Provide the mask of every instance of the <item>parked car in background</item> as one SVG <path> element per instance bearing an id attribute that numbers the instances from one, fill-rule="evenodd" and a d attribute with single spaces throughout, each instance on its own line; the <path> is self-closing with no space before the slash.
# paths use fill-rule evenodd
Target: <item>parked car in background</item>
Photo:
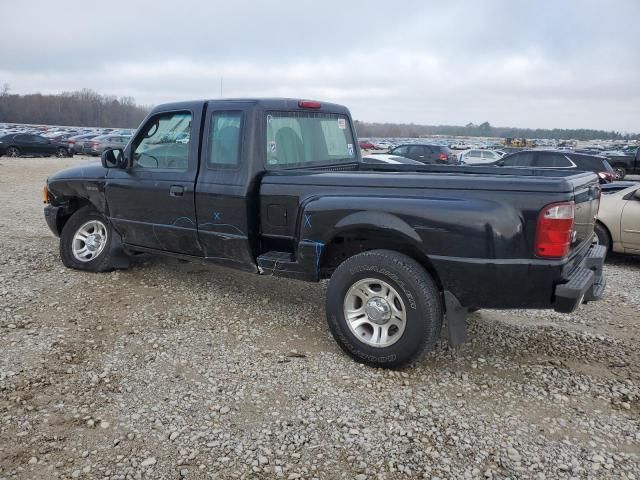
<path id="1" fill-rule="evenodd" d="M 549 150 L 525 150 L 504 156 L 500 160 L 488 165 L 492 165 L 504 167 L 518 167 L 560 169 L 587 171 L 591 171 L 597 174 L 601 183 L 608 183 L 614 181 L 614 173 L 613 169 L 605 157 L 585 154 L 581 154 L 567 151 Z"/>
<path id="2" fill-rule="evenodd" d="M 425 164 L 457 164 L 457 156 L 446 146 L 430 144 L 403 144 L 389 150 L 388 154 L 394 156 L 399 156 L 409 158 Z"/>
<path id="3" fill-rule="evenodd" d="M 362 159 L 363 163 L 372 164 L 391 164 L 398 165 L 402 164 L 407 165 L 423 165 L 423 163 L 409 158 L 404 157 L 385 154 L 373 154 L 375 155 L 365 156 Z"/>
<path id="4" fill-rule="evenodd" d="M 40 135 L 20 133 L 6 135 L 0 138 L 0 156 L 18 157 L 23 155 L 46 156 L 50 156 L 55 155 L 59 157 L 65 157 L 70 156 L 69 150 L 66 143 L 49 139 Z"/>
<path id="5" fill-rule="evenodd" d="M 605 156 L 613 168 L 616 179 L 620 180 L 624 179 L 627 174 L 640 174 L 640 148 L 636 148 L 635 151 L 629 150 L 629 154 L 619 155 L 611 155 Z"/>
<path id="6" fill-rule="evenodd" d="M 459 159 L 461 164 L 478 164 L 494 162 L 502 158 L 505 154 L 501 152 L 491 150 L 477 149 L 471 149 L 461 153 Z"/>
<path id="7" fill-rule="evenodd" d="M 361 149 L 370 150 L 374 150 L 378 149 L 378 148 L 375 144 L 368 140 L 359 140 L 359 145 Z"/>
<path id="8" fill-rule="evenodd" d="M 622 253 L 640 254 L 640 183 L 635 183 L 628 187 L 602 196 L 596 225 L 594 229 L 598 239 L 598 243 L 605 246 L 610 251 Z"/>
<path id="9" fill-rule="evenodd" d="M 472 146 L 466 143 L 462 142 L 458 142 L 450 144 L 450 148 L 456 150 L 467 150 L 471 148 Z"/>
<path id="10" fill-rule="evenodd" d="M 89 141 L 98 136 L 98 134 L 94 133 L 84 134 L 78 135 L 71 137 L 67 140 L 68 147 L 71 154 L 79 154 L 83 153 L 85 146 Z"/>
<path id="11" fill-rule="evenodd" d="M 96 156 L 101 155 L 104 150 L 112 148 L 123 148 L 128 142 L 130 138 L 129 136 L 115 135 L 108 134 L 95 137 L 88 142 L 87 143 L 87 147 L 84 152 Z"/>

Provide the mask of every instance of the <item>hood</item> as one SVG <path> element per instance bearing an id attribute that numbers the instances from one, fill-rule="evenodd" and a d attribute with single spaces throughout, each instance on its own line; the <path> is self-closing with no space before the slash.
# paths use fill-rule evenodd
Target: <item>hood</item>
<path id="1" fill-rule="evenodd" d="M 48 181 L 75 179 L 79 179 L 94 180 L 103 179 L 106 177 L 108 170 L 102 166 L 101 162 L 91 162 L 89 163 L 80 165 L 64 169 L 48 177 Z"/>

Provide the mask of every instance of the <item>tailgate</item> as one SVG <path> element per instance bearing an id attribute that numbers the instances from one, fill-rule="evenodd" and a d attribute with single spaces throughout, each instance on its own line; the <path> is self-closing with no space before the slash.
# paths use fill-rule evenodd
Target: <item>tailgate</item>
<path id="1" fill-rule="evenodd" d="M 588 176 L 580 175 L 580 178 L 572 179 L 574 186 L 575 215 L 574 232 L 574 237 L 571 247 L 572 251 L 583 243 L 592 241 L 595 223 L 598 211 L 601 191 L 598 179 L 595 175 Z"/>

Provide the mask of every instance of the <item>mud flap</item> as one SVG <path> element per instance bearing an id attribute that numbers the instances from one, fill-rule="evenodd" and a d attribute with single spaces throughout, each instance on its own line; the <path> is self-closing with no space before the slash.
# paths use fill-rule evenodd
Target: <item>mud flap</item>
<path id="1" fill-rule="evenodd" d="M 444 296 L 446 312 L 447 336 L 449 345 L 453 348 L 459 347 L 466 339 L 466 317 L 468 312 L 467 308 L 462 306 L 456 297 L 449 291 L 444 290 Z"/>
<path id="2" fill-rule="evenodd" d="M 126 252 L 123 246 L 120 234 L 111 226 L 112 239 L 110 243 L 109 262 L 109 269 L 128 269 L 130 265 L 130 256 Z"/>

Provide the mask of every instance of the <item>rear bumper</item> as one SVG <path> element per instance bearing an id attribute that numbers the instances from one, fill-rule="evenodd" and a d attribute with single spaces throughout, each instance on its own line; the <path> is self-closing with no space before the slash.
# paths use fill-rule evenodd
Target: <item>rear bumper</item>
<path id="1" fill-rule="evenodd" d="M 560 284 L 555 287 L 555 293 L 554 310 L 563 313 L 571 313 L 584 302 L 599 300 L 603 295 L 606 285 L 603 273 L 603 266 L 607 251 L 605 246 L 598 245 L 592 245 L 580 264 L 570 275 L 567 283 Z"/>

